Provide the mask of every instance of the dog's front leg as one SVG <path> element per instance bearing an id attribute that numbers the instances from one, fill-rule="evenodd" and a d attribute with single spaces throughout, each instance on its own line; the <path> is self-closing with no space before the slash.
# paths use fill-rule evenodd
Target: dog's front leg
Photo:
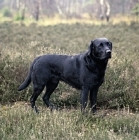
<path id="1" fill-rule="evenodd" d="M 89 89 L 85 87 L 82 87 L 81 94 L 81 112 L 83 112 L 84 114 L 85 110 L 85 109 L 87 105 L 88 99 L 88 95 Z"/>
<path id="2" fill-rule="evenodd" d="M 91 90 L 90 93 L 90 101 L 92 112 L 95 113 L 96 111 L 97 97 L 98 88 L 95 88 Z"/>

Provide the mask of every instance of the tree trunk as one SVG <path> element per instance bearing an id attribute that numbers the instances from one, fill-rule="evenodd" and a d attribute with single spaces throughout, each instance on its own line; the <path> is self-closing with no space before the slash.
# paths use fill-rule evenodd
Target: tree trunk
<path id="1" fill-rule="evenodd" d="M 110 13 L 110 3 L 109 5 L 108 1 L 106 1 L 106 17 L 107 23 L 109 21 Z"/>
<path id="2" fill-rule="evenodd" d="M 38 21 L 39 20 L 40 8 L 40 0 L 34 0 L 34 7 L 35 5 L 34 16 L 35 20 Z"/>
<path id="3" fill-rule="evenodd" d="M 107 0 L 100 0 L 101 12 L 100 17 L 102 21 L 104 18 L 105 16 L 108 23 L 109 20 L 110 12 L 110 5 Z"/>

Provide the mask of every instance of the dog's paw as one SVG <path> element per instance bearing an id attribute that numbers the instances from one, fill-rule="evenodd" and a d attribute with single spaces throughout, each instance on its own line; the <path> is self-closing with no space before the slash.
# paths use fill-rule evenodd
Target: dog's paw
<path id="1" fill-rule="evenodd" d="M 56 106 L 51 105 L 50 107 L 49 107 L 51 111 L 56 110 L 58 110 L 58 107 Z"/>

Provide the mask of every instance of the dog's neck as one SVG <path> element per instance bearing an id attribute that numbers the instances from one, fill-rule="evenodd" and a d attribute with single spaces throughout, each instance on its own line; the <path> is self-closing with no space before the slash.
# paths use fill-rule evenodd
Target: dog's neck
<path id="1" fill-rule="evenodd" d="M 100 69 L 98 70 L 102 72 L 100 73 L 105 73 L 106 67 L 107 67 L 108 59 L 105 59 L 101 60 L 88 56 L 86 56 L 84 60 L 85 60 L 87 68 L 92 72 L 94 71 L 94 65 L 95 67 L 95 68 Z"/>

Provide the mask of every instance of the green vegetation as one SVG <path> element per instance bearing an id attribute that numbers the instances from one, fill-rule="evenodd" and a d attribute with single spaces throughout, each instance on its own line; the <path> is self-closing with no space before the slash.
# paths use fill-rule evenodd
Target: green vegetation
<path id="1" fill-rule="evenodd" d="M 12 17 L 12 14 L 8 7 L 5 7 L 1 10 L 3 14 L 3 17 Z"/>
<path id="2" fill-rule="evenodd" d="M 139 139 L 139 117 L 138 113 L 139 101 L 139 55 L 138 41 L 139 27 L 138 23 L 132 22 L 129 26 L 125 23 L 117 24 L 116 25 L 110 24 L 109 25 L 103 24 L 102 25 L 82 24 L 76 23 L 71 25 L 65 24 L 60 24 L 52 26 L 38 26 L 34 23 L 26 27 L 23 23 L 19 24 L 5 22 L 0 24 L 0 105 L 0 139 L 5 140 L 11 139 L 15 140 L 34 139 L 55 139 L 59 140 L 64 139 L 99 140 L 103 139 L 108 140 L 127 139 L 125 140 Z M 99 37 L 105 37 L 112 41 L 113 45 L 113 52 L 112 59 L 110 59 L 106 73 L 105 82 L 99 90 L 98 97 L 98 106 L 99 110 L 97 115 L 87 114 L 89 115 L 83 116 L 80 112 L 80 98 L 79 91 L 76 90 L 61 82 L 51 98 L 52 102 L 59 107 L 60 110 L 51 112 L 47 109 L 45 107 L 41 98 L 42 94 L 36 102 L 40 110 L 42 112 L 38 115 L 33 112 L 28 104 L 30 96 L 32 93 L 32 88 L 31 86 L 27 89 L 21 92 L 17 92 L 17 89 L 26 76 L 30 65 L 34 58 L 40 55 L 52 53 L 63 54 L 74 54 L 86 51 L 91 40 Z"/>

